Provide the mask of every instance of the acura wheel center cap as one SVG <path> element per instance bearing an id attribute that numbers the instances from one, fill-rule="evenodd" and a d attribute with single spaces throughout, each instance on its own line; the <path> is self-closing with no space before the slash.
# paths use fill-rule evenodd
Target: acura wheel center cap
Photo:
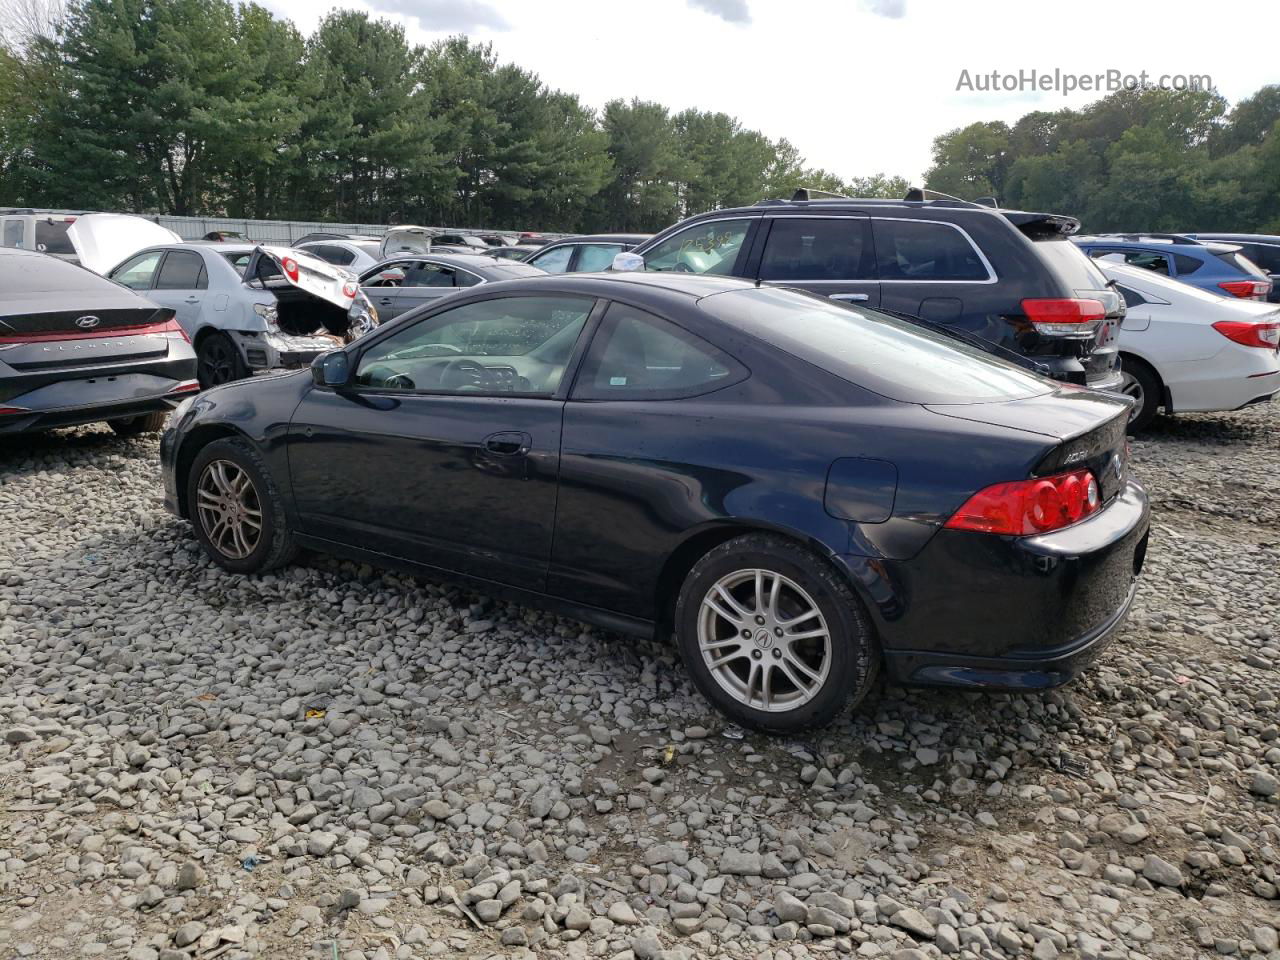
<path id="1" fill-rule="evenodd" d="M 762 629 L 757 631 L 754 637 L 754 641 L 757 647 L 761 649 L 767 649 L 772 645 L 773 637 L 769 630 Z"/>

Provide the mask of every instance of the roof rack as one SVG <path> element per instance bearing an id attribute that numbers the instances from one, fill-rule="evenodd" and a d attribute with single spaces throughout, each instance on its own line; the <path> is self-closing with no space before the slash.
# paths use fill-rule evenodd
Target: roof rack
<path id="1" fill-rule="evenodd" d="M 1160 239 L 1167 240 L 1174 244 L 1185 245 L 1203 245 L 1200 241 L 1183 234 L 1154 232 L 1148 233 L 1125 233 L 1114 232 L 1094 234 L 1094 236 L 1116 238 L 1134 242 L 1140 242 L 1145 239 Z"/>
<path id="2" fill-rule="evenodd" d="M 1000 205 L 996 197 L 992 196 L 974 198 L 973 202 L 978 205 L 992 207 L 990 208 L 998 209 Z"/>
<path id="3" fill-rule="evenodd" d="M 791 198 L 791 202 L 804 202 L 813 200 L 830 199 L 842 200 L 855 199 L 845 195 L 829 191 L 812 188 L 801 187 L 796 190 Z"/>

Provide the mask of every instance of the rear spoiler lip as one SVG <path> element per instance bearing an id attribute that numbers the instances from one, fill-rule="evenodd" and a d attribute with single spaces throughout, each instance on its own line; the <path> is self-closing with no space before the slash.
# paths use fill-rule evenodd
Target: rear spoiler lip
<path id="1" fill-rule="evenodd" d="M 1080 229 L 1081 224 L 1078 218 L 1062 215 L 1022 211 L 1000 210 L 1000 213 L 1022 232 L 1026 233 L 1028 228 L 1039 228 L 1068 237 L 1077 233 Z"/>

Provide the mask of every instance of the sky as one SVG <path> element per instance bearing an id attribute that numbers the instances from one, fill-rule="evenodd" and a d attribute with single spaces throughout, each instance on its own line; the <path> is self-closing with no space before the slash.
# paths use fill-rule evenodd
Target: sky
<path id="1" fill-rule="evenodd" d="M 1170 0 L 1154 5 L 1078 0 L 1058 4 L 1032 0 L 526 0 L 266 0 L 266 5 L 308 34 L 333 7 L 360 9 L 404 24 L 410 41 L 426 44 L 459 32 L 492 45 L 498 57 L 534 71 L 551 87 L 575 93 L 592 108 L 616 98 L 655 100 L 677 111 L 690 107 L 727 113 L 769 137 L 790 139 L 809 163 L 845 178 L 885 173 L 920 183 L 929 164 L 934 136 L 976 121 L 1012 121 L 1030 110 L 1083 106 L 1103 95 L 1094 91 L 1025 90 L 985 92 L 982 76 L 998 70 L 1004 77 L 1035 69 L 1042 75 L 1148 74 L 1154 83 L 1163 75 L 1209 75 L 1215 88 L 1232 103 L 1280 79 L 1275 60 L 1276 0 L 1235 0 L 1217 41 L 1212 39 L 1212 6 L 1200 0 Z"/>

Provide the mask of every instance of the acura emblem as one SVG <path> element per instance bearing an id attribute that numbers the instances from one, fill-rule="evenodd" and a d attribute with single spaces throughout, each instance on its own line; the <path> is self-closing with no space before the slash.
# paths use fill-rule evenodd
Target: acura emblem
<path id="1" fill-rule="evenodd" d="M 99 317 L 92 315 L 86 315 L 78 318 L 74 321 L 77 326 L 83 329 L 91 329 L 99 325 L 100 321 Z"/>

